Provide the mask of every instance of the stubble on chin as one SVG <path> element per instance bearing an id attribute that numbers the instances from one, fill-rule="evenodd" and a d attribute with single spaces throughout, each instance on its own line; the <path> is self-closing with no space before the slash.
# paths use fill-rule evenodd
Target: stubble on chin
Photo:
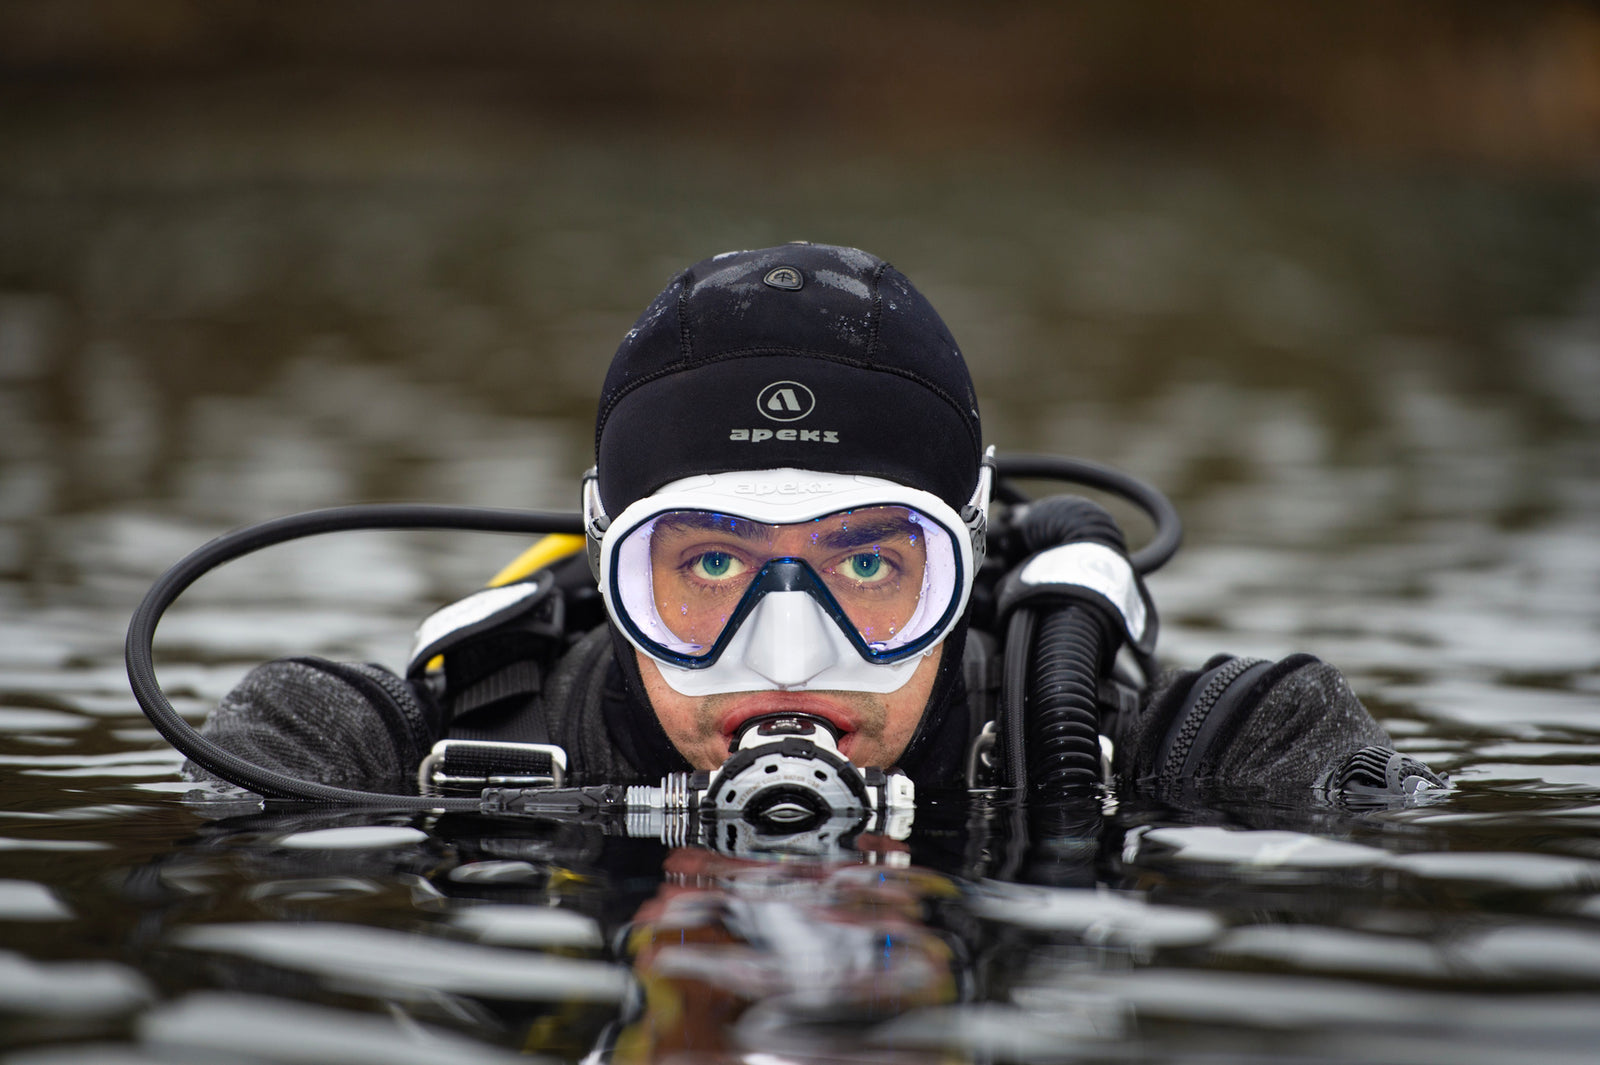
<path id="1" fill-rule="evenodd" d="M 728 738 L 722 734 L 721 723 L 731 713 L 750 710 L 749 702 L 780 696 L 774 692 L 735 692 L 696 697 L 682 695 L 666 684 L 654 662 L 640 654 L 640 670 L 651 705 L 673 745 L 698 769 L 716 769 L 728 756 Z M 856 726 L 845 747 L 869 751 L 881 749 L 888 709 L 881 696 L 871 693 L 838 691 L 812 693 L 841 707 Z M 775 703 L 773 709 L 783 709 Z"/>

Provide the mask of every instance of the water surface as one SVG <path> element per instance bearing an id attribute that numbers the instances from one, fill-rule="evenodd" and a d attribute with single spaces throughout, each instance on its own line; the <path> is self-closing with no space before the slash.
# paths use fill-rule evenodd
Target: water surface
<path id="1" fill-rule="evenodd" d="M 771 1060 L 1591 1061 L 1600 1027 L 1600 201 L 1589 187 L 1538 180 L 1147 154 L 977 156 L 936 161 L 840 154 L 799 164 L 699 147 L 552 136 L 534 160 L 455 156 L 404 172 L 307 156 L 273 173 L 172 154 L 117 171 L 0 164 L 0 611 L 0 1043 L 8 1061 L 578 1060 L 599 1044 L 622 1059 Z M 140 716 L 121 671 L 122 628 L 148 582 L 183 553 L 230 526 L 316 506 L 386 499 L 570 507 L 591 447 L 593 398 L 614 342 L 674 269 L 715 251 L 797 238 L 854 242 L 895 260 L 940 306 L 970 357 L 993 443 L 1107 461 L 1161 485 L 1179 504 L 1190 533 L 1179 558 L 1154 578 L 1165 660 L 1193 666 L 1219 650 L 1268 657 L 1308 649 L 1339 665 L 1401 745 L 1454 779 L 1447 802 L 1359 815 L 1309 808 L 1010 810 L 930 803 L 906 848 L 871 848 L 828 862 L 754 861 L 546 823 L 340 811 L 277 813 L 185 802 L 178 760 Z M 196 724 L 250 664 L 284 652 L 400 662 L 417 618 L 479 584 L 521 545 L 485 535 L 345 534 L 277 549 L 206 578 L 162 624 L 157 667 L 178 708 Z"/>

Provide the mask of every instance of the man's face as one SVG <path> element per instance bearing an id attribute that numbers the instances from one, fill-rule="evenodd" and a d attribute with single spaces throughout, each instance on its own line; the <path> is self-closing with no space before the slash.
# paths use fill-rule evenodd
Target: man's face
<path id="1" fill-rule="evenodd" d="M 712 514 L 672 514 L 657 520 L 651 542 L 652 586 L 657 614 L 678 638 L 707 646 L 714 641 L 763 563 L 772 558 L 797 558 L 806 562 L 868 642 L 890 640 L 918 610 L 928 552 L 924 533 L 905 507 L 881 506 L 854 510 L 794 525 L 771 525 Z M 714 769 L 726 759 L 731 736 L 746 721 L 758 715 L 786 711 L 816 714 L 840 730 L 839 752 L 858 765 L 888 768 L 904 751 L 927 705 L 943 647 L 921 659 L 906 685 L 884 694 L 851 691 L 751 691 L 689 697 L 668 686 L 654 660 L 638 655 L 648 698 L 673 744 L 696 768 Z"/>
<path id="2" fill-rule="evenodd" d="M 910 680 L 899 689 L 884 694 L 841 691 L 776 691 L 738 692 L 695 697 L 680 694 L 668 686 L 654 661 L 644 654 L 636 654 L 649 701 L 673 745 L 697 769 L 716 769 L 727 759 L 729 742 L 737 727 L 754 716 L 776 712 L 805 712 L 825 718 L 842 732 L 838 750 L 857 766 L 891 768 L 903 753 L 919 723 L 930 696 L 943 652 L 942 644 L 920 660 Z"/>

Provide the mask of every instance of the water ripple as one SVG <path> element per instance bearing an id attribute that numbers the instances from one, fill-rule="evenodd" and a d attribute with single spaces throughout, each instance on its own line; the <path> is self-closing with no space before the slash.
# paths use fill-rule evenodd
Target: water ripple
<path id="1" fill-rule="evenodd" d="M 174 942 L 191 950 L 231 954 L 322 976 L 334 987 L 378 994 L 426 995 L 440 991 L 517 1001 L 576 1001 L 621 1002 L 633 987 L 627 969 L 606 963 L 494 948 L 409 933 L 360 926 L 325 923 L 298 925 L 260 923 L 194 926 L 175 931 Z"/>

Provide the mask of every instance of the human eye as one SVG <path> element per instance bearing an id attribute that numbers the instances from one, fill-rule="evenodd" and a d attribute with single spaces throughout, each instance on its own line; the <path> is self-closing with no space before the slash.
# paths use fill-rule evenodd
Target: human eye
<path id="1" fill-rule="evenodd" d="M 688 561 L 685 568 L 692 577 L 712 582 L 724 582 L 745 572 L 746 567 L 744 562 L 729 552 L 718 550 L 709 550 L 696 555 Z"/>
<path id="2" fill-rule="evenodd" d="M 836 569 L 841 575 L 861 584 L 867 585 L 880 583 L 891 578 L 894 573 L 894 566 L 880 554 L 876 552 L 860 552 L 848 556 Z"/>

